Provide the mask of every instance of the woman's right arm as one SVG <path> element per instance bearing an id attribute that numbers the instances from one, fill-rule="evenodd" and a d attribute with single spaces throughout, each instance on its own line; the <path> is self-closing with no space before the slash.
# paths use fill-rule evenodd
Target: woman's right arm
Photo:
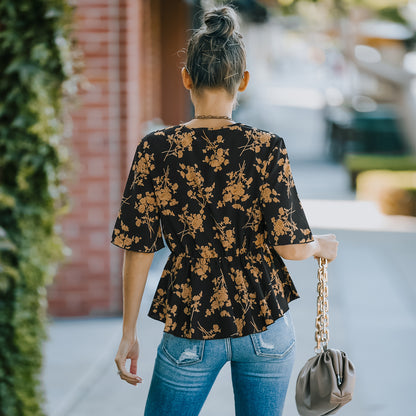
<path id="1" fill-rule="evenodd" d="M 136 374 L 137 370 L 137 362 L 139 354 L 139 348 L 136 330 L 136 325 L 145 286 L 154 253 L 145 253 L 126 250 L 124 253 L 123 270 L 123 334 L 115 360 L 122 379 L 133 385 L 141 382 L 141 378 Z M 130 372 L 126 368 L 126 360 L 131 359 L 130 368 Z"/>
<path id="2" fill-rule="evenodd" d="M 337 254 L 338 242 L 334 234 L 327 234 L 325 235 L 314 235 L 314 241 L 304 244 L 293 244 L 276 246 L 274 247 L 277 253 L 283 258 L 289 260 L 303 260 L 313 256 L 316 258 L 325 258 L 330 262 L 336 258 Z"/>

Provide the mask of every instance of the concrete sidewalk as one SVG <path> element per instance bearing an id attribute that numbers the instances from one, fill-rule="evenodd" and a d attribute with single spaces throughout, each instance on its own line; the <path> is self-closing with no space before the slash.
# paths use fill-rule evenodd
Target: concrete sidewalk
<path id="1" fill-rule="evenodd" d="M 408 415 L 413 414 L 413 371 L 416 366 L 414 347 L 416 343 L 416 278 L 415 274 L 416 218 L 400 217 L 388 217 L 380 214 L 374 204 L 356 201 L 348 186 L 348 178 L 342 166 L 319 160 L 299 160 L 296 155 L 297 142 L 287 142 L 296 184 L 314 234 L 335 232 L 340 242 L 339 257 L 329 266 L 330 314 L 330 346 L 345 350 L 357 367 L 357 384 L 353 401 L 340 411 L 339 415 L 362 416 L 385 416 Z M 164 325 L 145 316 L 169 252 L 165 248 L 156 254 L 151 269 L 138 322 L 140 347 L 139 374 L 145 379 L 142 385 L 134 387 L 120 380 L 113 361 L 121 335 L 122 318 L 78 319 L 55 319 L 50 325 L 50 339 L 45 346 L 45 364 L 43 378 L 46 390 L 48 416 L 112 416 L 121 412 L 141 416 L 143 412 L 157 347 Z M 297 335 L 297 356 L 285 407 L 285 416 L 297 416 L 294 397 L 294 389 L 297 373 L 309 357 L 314 354 L 314 326 L 316 294 L 316 262 L 311 259 L 301 262 L 286 262 L 302 298 L 290 304 Z M 230 369 L 227 365 L 219 375 L 200 416 L 230 416 L 234 414 Z M 319 136 L 314 139 L 319 144 Z"/>
<path id="2" fill-rule="evenodd" d="M 416 233 L 335 230 L 340 243 L 339 257 L 329 266 L 330 312 L 330 345 L 345 350 L 357 367 L 357 382 L 354 400 L 338 413 L 341 415 L 366 416 L 387 416 L 412 414 L 413 409 L 413 370 L 416 366 L 414 347 L 416 340 L 416 294 L 415 261 Z M 164 249 L 155 256 L 138 324 L 141 350 L 139 372 L 145 382 L 136 388 L 119 380 L 113 361 L 121 334 L 121 318 L 73 319 L 53 320 L 50 329 L 50 339 L 45 346 L 45 360 L 44 381 L 47 395 L 49 416 L 68 416 L 116 415 L 119 411 L 142 416 L 157 346 L 164 326 L 145 316 L 168 252 Z M 297 357 L 286 404 L 285 416 L 295 416 L 294 385 L 297 373 L 306 360 L 313 355 L 316 272 L 316 265 L 314 259 L 301 262 L 286 262 L 302 298 L 290 304 L 297 334 Z M 201 415 L 229 416 L 234 414 L 229 365 L 220 374 L 208 398 Z M 315 233 L 327 231 L 313 228 Z"/>
<path id="3" fill-rule="evenodd" d="M 342 166 L 319 159 L 308 160 L 297 157 L 301 137 L 294 134 L 286 142 L 291 156 L 294 178 L 312 229 L 315 234 L 335 232 L 340 242 L 339 257 L 329 266 L 330 312 L 330 346 L 345 350 L 357 367 L 357 384 L 353 401 L 340 411 L 339 415 L 362 416 L 385 416 L 410 415 L 413 411 L 413 370 L 416 366 L 414 347 L 416 340 L 416 278 L 415 274 L 416 218 L 400 217 L 388 217 L 380 214 L 374 204 L 356 201 L 348 186 L 348 178 Z M 156 253 L 149 277 L 138 322 L 140 347 L 139 374 L 145 379 L 142 385 L 134 387 L 120 380 L 113 361 L 121 335 L 122 318 L 78 319 L 56 319 L 50 325 L 50 339 L 45 346 L 45 365 L 43 377 L 48 402 L 47 411 L 49 416 L 113 416 L 120 412 L 141 416 L 143 412 L 157 347 L 164 325 L 145 316 L 169 252 L 164 249 Z M 316 294 L 316 262 L 311 259 L 301 262 L 286 262 L 302 298 L 290 304 L 297 335 L 297 356 L 285 407 L 285 416 L 297 416 L 294 395 L 294 389 L 297 373 L 309 357 L 314 354 L 314 326 Z M 200 416 L 232 416 L 234 412 L 230 369 L 227 365 L 220 373 L 204 406 Z M 286 109 L 282 116 L 296 118 L 297 110 L 293 108 L 291 116 Z M 314 140 L 322 147 L 322 136 L 315 135 Z"/>
<path id="4" fill-rule="evenodd" d="M 414 276 L 414 250 L 416 239 L 414 234 L 338 231 L 337 235 L 341 243 L 339 258 L 330 265 L 330 289 L 331 345 L 346 350 L 357 367 L 357 385 L 354 400 L 340 414 L 357 416 L 364 415 L 410 415 L 413 404 L 412 395 L 413 369 L 416 365 L 414 346 L 416 339 L 416 280 Z M 139 367 L 145 383 L 135 388 L 119 380 L 113 361 L 120 336 L 121 322 L 120 318 L 55 320 L 51 326 L 51 339 L 46 345 L 46 363 L 44 377 L 50 416 L 113 415 L 122 410 L 136 415 L 142 415 L 156 349 L 162 330 L 162 325 L 146 317 L 144 313 L 139 318 L 141 353 Z M 294 403 L 294 383 L 297 372 L 309 356 L 313 355 L 313 339 L 315 304 L 315 261 L 309 260 L 301 263 L 288 262 L 288 266 L 295 280 L 303 299 L 292 303 L 291 309 L 297 332 L 297 358 L 286 405 L 286 416 L 297 415 Z M 228 366 L 220 374 L 201 415 L 233 415 L 232 391 Z M 160 252 L 147 289 L 142 312 L 146 312 L 163 258 L 167 253 Z"/>

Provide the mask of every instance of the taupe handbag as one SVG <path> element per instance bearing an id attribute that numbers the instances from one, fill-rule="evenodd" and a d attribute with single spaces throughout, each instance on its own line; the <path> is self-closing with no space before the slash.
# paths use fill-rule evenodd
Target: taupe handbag
<path id="1" fill-rule="evenodd" d="M 351 401 L 355 383 L 355 368 L 344 352 L 328 348 L 329 334 L 328 326 L 329 322 L 328 313 L 328 292 L 327 259 L 319 259 L 318 280 L 318 292 L 316 326 L 315 337 L 317 344 L 315 349 L 316 355 L 308 360 L 298 375 L 296 386 L 296 403 L 298 411 L 301 416 L 322 416 L 336 413 L 342 406 Z"/>

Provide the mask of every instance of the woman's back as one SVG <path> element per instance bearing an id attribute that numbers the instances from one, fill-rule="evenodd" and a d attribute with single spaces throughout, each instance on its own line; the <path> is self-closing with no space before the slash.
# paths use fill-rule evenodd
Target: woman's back
<path id="1" fill-rule="evenodd" d="M 220 369 L 230 360 L 231 366 L 236 416 L 281 416 L 294 358 L 295 337 L 287 304 L 298 295 L 281 257 L 297 260 L 313 256 L 335 259 L 337 243 L 334 236 L 316 236 L 314 241 L 295 189 L 283 139 L 274 134 L 239 123 L 224 125 L 224 120 L 231 121 L 237 93 L 245 90 L 249 80 L 244 46 L 235 11 L 227 6 L 205 11 L 201 28 L 193 33 L 188 42 L 186 63 L 181 72 L 184 87 L 189 90 L 195 113 L 193 120 L 149 134 L 138 144 L 111 241 L 126 250 L 123 266 L 123 336 L 115 359 L 121 378 L 134 385 L 142 381 L 136 374 L 139 351 L 136 324 L 145 284 L 154 252 L 164 247 L 162 232 L 171 251 L 148 314 L 166 324 L 158 350 L 145 412 L 145 416 L 197 415 Z M 130 372 L 125 369 L 126 359 L 131 359 Z"/>
<path id="2" fill-rule="evenodd" d="M 240 336 L 262 331 L 288 309 L 287 304 L 298 295 L 282 261 L 271 248 L 277 245 L 311 242 L 311 233 L 296 193 L 283 140 L 279 136 L 236 122 L 220 129 L 200 128 L 189 128 L 184 125 L 175 126 L 149 134 L 140 142 L 133 163 L 113 237 L 113 244 L 136 251 L 153 252 L 163 247 L 161 224 L 166 242 L 172 252 L 167 263 L 149 315 L 166 323 L 165 331 L 184 337 L 204 339 Z"/>

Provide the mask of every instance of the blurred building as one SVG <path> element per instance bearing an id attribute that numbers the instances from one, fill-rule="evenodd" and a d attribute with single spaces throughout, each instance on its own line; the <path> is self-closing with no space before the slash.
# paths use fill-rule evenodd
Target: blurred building
<path id="1" fill-rule="evenodd" d="M 190 120 L 192 108 L 187 91 L 183 88 L 180 73 L 185 57 L 184 51 L 191 28 L 199 26 L 202 8 L 211 6 L 213 2 L 202 0 L 78 0 L 73 2 L 76 6 L 75 21 L 75 36 L 84 56 L 86 85 L 79 98 L 80 104 L 77 111 L 73 113 L 73 131 L 70 148 L 74 154 L 74 175 L 68 186 L 71 199 L 71 212 L 64 218 L 63 227 L 64 239 L 71 252 L 48 291 L 49 313 L 55 316 L 98 315 L 119 313 L 122 309 L 122 250 L 110 244 L 111 231 L 119 208 L 121 197 L 136 145 L 149 129 Z M 267 19 L 267 10 L 255 0 L 234 0 L 234 4 L 246 19 L 261 23 Z"/>
<path id="2" fill-rule="evenodd" d="M 121 281 L 122 250 L 110 245 L 111 230 L 116 217 L 127 175 L 138 140 L 145 134 L 147 121 L 158 119 L 167 125 L 190 119 L 191 108 L 188 96 L 181 83 L 180 70 L 184 55 L 177 52 L 185 47 L 194 7 L 193 3 L 182 0 L 77 0 L 76 5 L 76 37 L 84 54 L 86 86 L 80 97 L 80 105 L 73 115 L 73 127 L 72 148 L 74 155 L 75 172 L 69 185 L 72 207 L 70 214 L 63 221 L 64 238 L 72 253 L 60 270 L 48 293 L 50 314 L 57 316 L 94 315 L 118 313 L 122 308 Z"/>

